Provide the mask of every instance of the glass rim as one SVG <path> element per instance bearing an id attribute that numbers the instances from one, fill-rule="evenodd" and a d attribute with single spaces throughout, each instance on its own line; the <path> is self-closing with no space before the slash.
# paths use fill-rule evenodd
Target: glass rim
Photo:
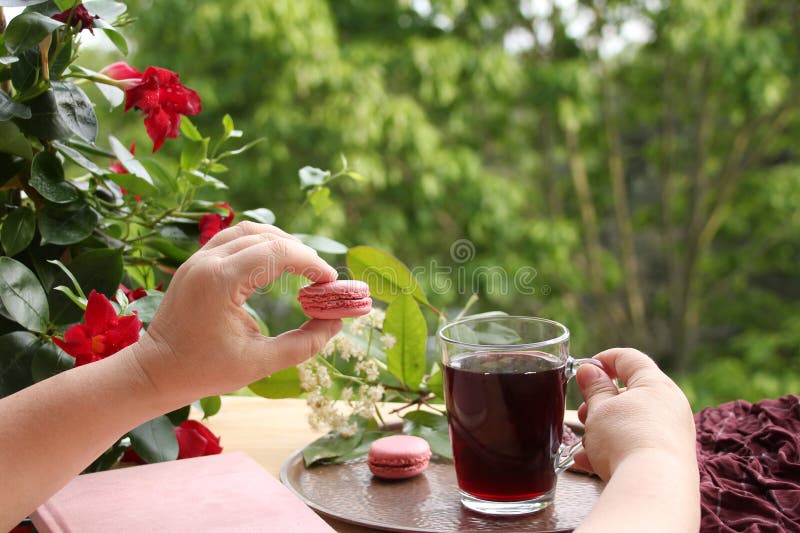
<path id="1" fill-rule="evenodd" d="M 499 316 L 467 318 L 452 322 L 441 327 L 438 332 L 438 336 L 440 340 L 450 344 L 471 348 L 486 349 L 510 349 L 514 350 L 536 348 L 540 348 L 560 343 L 568 340 L 570 336 L 570 331 L 566 326 L 556 321 L 546 318 L 517 315 L 510 315 L 508 316 Z M 516 320 L 534 323 L 545 323 L 556 327 L 562 332 L 559 336 L 549 339 L 530 343 L 516 344 L 477 344 L 460 341 L 450 338 L 445 335 L 445 331 L 449 328 L 467 324 L 494 321 L 499 321 L 502 320 Z"/>

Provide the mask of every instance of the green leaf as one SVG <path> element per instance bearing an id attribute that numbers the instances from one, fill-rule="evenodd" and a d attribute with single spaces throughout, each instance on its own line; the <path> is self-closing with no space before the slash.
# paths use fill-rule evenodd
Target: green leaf
<path id="1" fill-rule="evenodd" d="M 26 101 L 33 98 L 45 90 L 47 87 L 40 78 L 41 72 L 41 53 L 38 47 L 26 50 L 18 55 L 18 60 L 11 65 L 11 79 L 14 87 Z"/>
<path id="2" fill-rule="evenodd" d="M 127 42 L 124 36 L 116 28 L 101 22 L 99 25 L 96 20 L 95 25 L 100 27 L 105 34 L 115 47 L 124 55 L 128 54 L 129 50 Z"/>
<path id="3" fill-rule="evenodd" d="M 436 395 L 440 399 L 444 399 L 443 384 L 443 373 L 439 364 L 438 363 L 434 363 L 431 373 L 425 383 L 428 390 Z"/>
<path id="4" fill-rule="evenodd" d="M 77 165 L 94 174 L 102 176 L 110 173 L 110 171 L 102 168 L 86 157 L 79 151 L 59 141 L 53 141 L 53 146 L 63 155 Z"/>
<path id="5" fill-rule="evenodd" d="M 365 177 L 358 173 L 354 171 L 349 171 L 345 173 L 345 175 L 356 181 L 363 182 L 369 181 Z"/>
<path id="6" fill-rule="evenodd" d="M 0 6 L 7 7 L 27 7 L 47 2 L 49 0 L 0 0 Z"/>
<path id="7" fill-rule="evenodd" d="M 19 391 L 32 383 L 31 366 L 33 357 L 40 344 L 39 339 L 34 335 L 25 331 L 16 331 L 0 336 L 0 376 L 0 397 L 4 397 Z"/>
<path id="8" fill-rule="evenodd" d="M 135 428 L 129 433 L 133 448 L 142 459 L 149 463 L 163 462 L 177 459 L 179 449 L 173 426 L 168 417 L 160 416 Z"/>
<path id="9" fill-rule="evenodd" d="M 296 367 L 288 367 L 262 379 L 252 383 L 248 387 L 256 394 L 263 397 L 275 399 L 280 398 L 292 398 L 297 397 L 303 392 L 300 386 L 298 372 Z"/>
<path id="10" fill-rule="evenodd" d="M 54 344 L 49 342 L 42 342 L 34 353 L 31 368 L 33 380 L 37 382 L 44 380 L 66 370 L 73 368 L 75 364 L 75 359 Z"/>
<path id="11" fill-rule="evenodd" d="M 334 458 L 328 459 L 328 462 L 334 464 L 349 461 L 360 458 L 368 454 L 371 444 L 376 440 L 388 436 L 387 432 L 379 431 L 365 431 L 359 444 L 351 451 Z"/>
<path id="12" fill-rule="evenodd" d="M 387 365 L 390 372 L 400 379 L 409 389 L 416 390 L 419 386 L 425 371 L 425 353 L 427 338 L 427 325 L 418 304 L 411 296 L 405 294 L 398 297 L 389 305 L 384 322 L 383 332 L 393 335 L 396 339 L 394 346 L 387 351 Z"/>
<path id="13" fill-rule="evenodd" d="M 66 296 L 80 309 L 85 311 L 88 304 L 88 299 L 84 297 L 78 295 L 71 289 L 63 285 L 60 285 L 53 288 L 53 291 L 57 291 L 60 292 Z"/>
<path id="14" fill-rule="evenodd" d="M 33 154 L 31 144 L 21 132 L 17 126 L 11 122 L 4 121 L 0 121 L 0 152 L 16 155 L 28 160 L 32 158 Z"/>
<path id="15" fill-rule="evenodd" d="M 94 155 L 107 158 L 111 158 L 116 157 L 114 153 L 108 150 L 106 150 L 92 143 L 87 143 L 78 139 L 73 138 L 67 140 L 66 144 L 78 150 L 85 155 Z"/>
<path id="16" fill-rule="evenodd" d="M 197 169 L 205 158 L 207 157 L 208 143 L 208 139 L 203 139 L 201 138 L 199 142 L 190 142 L 185 144 L 181 153 L 180 164 L 182 169 L 189 170 Z"/>
<path id="17" fill-rule="evenodd" d="M 169 260 L 172 265 L 177 266 L 186 261 L 192 254 L 192 250 L 185 247 L 178 246 L 172 239 L 158 237 L 156 238 L 151 238 L 147 240 L 147 246 L 161 253 L 165 258 Z M 192 245 L 196 250 L 197 243 L 193 241 Z"/>
<path id="18" fill-rule="evenodd" d="M 75 257 L 67 267 L 83 291 L 87 294 L 93 289 L 111 298 L 115 293 L 122 278 L 123 270 L 122 250 L 110 249 L 98 249 L 85 252 Z M 76 306 L 64 295 L 58 292 L 50 291 L 50 308 L 53 323 L 61 325 L 77 322 L 82 314 L 81 310 Z M 54 285 L 64 285 L 72 283 L 64 272 L 60 272 L 54 281 Z"/>
<path id="19" fill-rule="evenodd" d="M 29 119 L 31 116 L 31 110 L 25 105 L 15 101 L 8 94 L 3 91 L 0 91 L 0 121 L 7 121 L 14 117 L 18 117 L 24 119 Z"/>
<path id="20" fill-rule="evenodd" d="M 181 118 L 180 129 L 181 133 L 187 138 L 193 141 L 198 142 L 202 142 L 204 138 L 196 127 L 188 117 L 184 116 Z"/>
<path id="21" fill-rule="evenodd" d="M 54 265 L 59 268 L 62 272 L 71 282 L 73 287 L 75 291 L 82 299 L 86 299 L 86 295 L 81 286 L 80 283 L 69 268 L 66 267 L 61 261 L 57 259 L 47 260 L 47 262 Z"/>
<path id="22" fill-rule="evenodd" d="M 148 290 L 147 295 L 132 302 L 128 308 L 130 312 L 136 311 L 138 315 L 139 320 L 148 325 L 152 320 L 163 298 L 164 294 L 163 292 L 155 290 Z"/>
<path id="23" fill-rule="evenodd" d="M 241 214 L 245 217 L 257 222 L 265 224 L 272 224 L 275 222 L 276 218 L 273 212 L 266 208 L 257 208 L 257 209 L 245 211 Z"/>
<path id="24" fill-rule="evenodd" d="M 152 196 L 158 194 L 159 190 L 155 185 L 150 175 L 143 165 L 135 159 L 134 155 L 113 135 L 109 135 L 109 140 L 113 153 L 125 169 L 128 170 L 129 174 L 119 174 L 113 173 L 108 176 L 110 179 L 133 194 L 137 194 L 145 196 Z"/>
<path id="25" fill-rule="evenodd" d="M 77 243 L 85 239 L 91 235 L 98 222 L 98 216 L 88 205 L 78 202 L 67 204 L 57 204 L 46 202 L 40 212 L 39 227 L 42 238 L 42 245 L 47 243 L 65 245 Z"/>
<path id="26" fill-rule="evenodd" d="M 26 207 L 20 207 L 10 212 L 4 221 L 0 234 L 0 241 L 7 256 L 14 256 L 26 249 L 33 239 L 36 226 L 35 216 L 32 210 Z"/>
<path id="27" fill-rule="evenodd" d="M 82 90 L 71 82 L 52 81 L 49 89 L 29 102 L 32 113 L 30 120 L 19 120 L 15 121 L 25 133 L 44 140 L 69 139 L 73 134 L 90 143 L 95 142 L 97 131 L 97 119 L 93 104 Z"/>
<path id="28" fill-rule="evenodd" d="M 189 418 L 191 409 L 191 404 L 183 407 L 176 410 L 170 412 L 166 414 L 173 426 L 178 427 Z"/>
<path id="29" fill-rule="evenodd" d="M 208 418 L 218 413 L 221 407 L 221 397 L 217 395 L 204 398 L 200 400 L 200 405 L 202 409 L 204 414 L 203 419 Z"/>
<path id="30" fill-rule="evenodd" d="M 200 170 L 190 170 L 189 172 L 184 174 L 189 178 L 191 183 L 196 186 L 212 186 L 214 189 L 221 190 L 229 188 L 224 182 L 212 176 L 199 171 Z"/>
<path id="31" fill-rule="evenodd" d="M 63 168 L 60 161 L 57 156 L 45 151 L 41 151 L 33 159 L 29 184 L 46 199 L 52 202 L 62 204 L 74 202 L 80 198 L 80 192 L 70 183 L 65 181 Z"/>
<path id="32" fill-rule="evenodd" d="M 234 122 L 231 116 L 226 113 L 223 117 L 222 121 L 224 132 L 222 138 L 223 141 L 228 139 L 232 134 L 235 130 Z"/>
<path id="33" fill-rule="evenodd" d="M 308 200 L 317 216 L 333 204 L 330 198 L 330 189 L 326 187 L 318 187 L 308 192 Z"/>
<path id="34" fill-rule="evenodd" d="M 12 319 L 29 330 L 37 332 L 45 332 L 49 321 L 49 309 L 45 292 L 36 276 L 25 265 L 8 257 L 0 257 L 0 300 Z"/>
<path id="35" fill-rule="evenodd" d="M 440 456 L 447 458 L 452 459 L 452 449 L 449 436 L 448 423 L 445 416 L 432 413 L 427 411 L 418 410 L 407 413 L 403 418 L 403 433 L 423 438 L 429 443 L 432 452 Z"/>
<path id="36" fill-rule="evenodd" d="M 313 187 L 323 185 L 326 179 L 331 175 L 330 171 L 323 170 L 315 167 L 305 166 L 298 171 L 301 184 L 301 188 Z"/>
<path id="37" fill-rule="evenodd" d="M 162 190 L 171 193 L 179 193 L 179 187 L 175 175 L 169 172 L 165 169 L 156 161 L 152 159 L 142 159 L 140 162 L 151 176 L 154 180 L 154 184 Z"/>
<path id="38" fill-rule="evenodd" d="M 113 21 L 118 17 L 127 11 L 127 6 L 123 3 L 111 0 L 84 0 L 83 4 L 89 12 L 90 14 L 98 16 L 107 21 Z"/>
<path id="39" fill-rule="evenodd" d="M 60 11 L 65 11 L 72 8 L 79 0 L 54 0 L 54 2 Z"/>
<path id="40" fill-rule="evenodd" d="M 309 467 L 316 463 L 324 460 L 338 457 L 353 451 L 359 444 L 363 437 L 363 432 L 360 432 L 351 437 L 344 437 L 336 433 L 329 433 L 307 445 L 302 452 L 304 460 L 305 466 Z"/>
<path id="41" fill-rule="evenodd" d="M 5 32 L 5 45 L 9 52 L 14 55 L 23 50 L 35 46 L 43 39 L 54 30 L 59 27 L 64 26 L 64 24 L 51 18 L 36 12 L 24 12 L 10 20 Z"/>
<path id="42" fill-rule="evenodd" d="M 248 150 L 259 143 L 266 140 L 265 138 L 259 138 L 246 144 L 237 149 L 231 150 L 224 152 L 217 156 L 217 160 L 241 154 Z M 236 135 L 240 130 L 234 130 L 230 136 L 233 137 L 239 137 L 242 135 Z"/>
<path id="43" fill-rule="evenodd" d="M 222 122 L 224 129 L 224 136 L 226 136 L 235 129 L 234 122 L 230 114 L 226 113 L 223 117 Z"/>
<path id="44" fill-rule="evenodd" d="M 370 287 L 372 297 L 390 303 L 401 294 L 410 294 L 420 303 L 429 305 L 427 298 L 413 275 L 403 263 L 393 256 L 381 250 L 367 246 L 358 246 L 349 249 L 347 253 L 347 265 L 353 278 L 366 282 Z"/>
<path id="45" fill-rule="evenodd" d="M 332 239 L 322 236 L 302 234 L 292 234 L 308 246 L 320 252 L 334 254 L 345 254 L 348 250 L 347 246 Z"/>

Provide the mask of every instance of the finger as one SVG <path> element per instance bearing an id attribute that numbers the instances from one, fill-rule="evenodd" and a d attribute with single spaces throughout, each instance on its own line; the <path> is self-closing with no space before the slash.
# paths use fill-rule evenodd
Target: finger
<path id="1" fill-rule="evenodd" d="M 230 273 L 232 279 L 238 286 L 242 295 L 249 297 L 255 289 L 267 285 L 285 272 L 304 276 L 309 279 L 316 282 L 327 282 L 336 280 L 338 272 L 321 258 L 317 254 L 313 249 L 293 240 L 280 238 L 259 243 L 237 252 L 224 258 L 225 271 Z"/>
<path id="2" fill-rule="evenodd" d="M 265 231 L 260 233 L 241 236 L 228 241 L 213 248 L 210 252 L 222 257 L 230 255 L 254 245 L 265 242 L 281 238 L 287 238 L 276 232 L 270 231 Z M 293 236 L 289 236 L 289 238 L 301 242 Z"/>
<path id="3" fill-rule="evenodd" d="M 617 377 L 624 382 L 626 386 L 630 386 L 632 381 L 644 378 L 653 377 L 658 377 L 662 374 L 658 367 L 652 359 L 638 350 L 630 348 L 614 348 L 604 351 L 596 355 L 595 358 L 601 361 L 613 376 Z"/>
<path id="4" fill-rule="evenodd" d="M 590 462 L 586 451 L 579 451 L 574 457 L 574 464 L 572 468 L 580 470 L 589 473 L 594 473 L 594 470 Z"/>
<path id="5" fill-rule="evenodd" d="M 579 407 L 577 411 L 577 415 L 581 423 L 585 424 L 588 411 L 588 407 L 586 403 L 584 401 Z"/>
<path id="6" fill-rule="evenodd" d="M 276 337 L 268 338 L 262 336 L 263 344 L 257 348 L 256 358 L 264 353 L 270 353 L 270 364 L 273 368 L 268 373 L 273 373 L 278 370 L 299 364 L 322 350 L 326 343 L 341 330 L 343 323 L 340 319 L 330 320 L 313 319 L 303 324 L 300 328 L 286 332 Z"/>
<path id="7" fill-rule="evenodd" d="M 606 373 L 593 365 L 582 365 L 579 369 L 576 378 L 580 389 L 586 403 L 588 412 L 591 412 L 594 407 L 604 401 L 617 395 L 618 391 L 616 386 Z"/>
<path id="8" fill-rule="evenodd" d="M 266 233 L 281 237 L 298 240 L 297 238 L 275 226 L 266 224 L 261 224 L 249 221 L 243 221 L 229 228 L 227 228 L 214 235 L 210 241 L 203 246 L 203 249 L 209 250 L 241 237 Z"/>

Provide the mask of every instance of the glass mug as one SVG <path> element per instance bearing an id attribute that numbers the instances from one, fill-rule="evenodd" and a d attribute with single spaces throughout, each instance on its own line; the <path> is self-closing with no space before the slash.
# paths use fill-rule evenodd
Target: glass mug
<path id="1" fill-rule="evenodd" d="M 442 347 L 445 395 L 453 455 L 462 504 L 469 509 L 486 514 L 513 515 L 534 512 L 545 508 L 552 502 L 558 474 L 573 464 L 575 454 L 582 448 L 580 442 L 568 447 L 562 443 L 563 422 L 565 407 L 566 384 L 576 374 L 579 364 L 593 364 L 605 370 L 599 361 L 592 359 L 572 359 L 568 351 L 569 329 L 557 322 L 540 317 L 500 316 L 477 316 L 448 324 L 439 331 Z"/>

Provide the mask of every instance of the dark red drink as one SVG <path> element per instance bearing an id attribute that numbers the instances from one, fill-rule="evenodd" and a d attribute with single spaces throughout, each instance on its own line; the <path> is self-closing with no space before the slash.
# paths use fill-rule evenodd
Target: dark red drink
<path id="1" fill-rule="evenodd" d="M 475 497 L 492 501 L 519 501 L 533 499 L 549 491 L 555 486 L 556 476 L 554 469 L 561 443 L 566 389 L 564 364 L 552 355 L 536 352 L 503 353 L 477 352 L 452 357 L 445 369 L 445 393 L 456 472 L 460 489 Z"/>

